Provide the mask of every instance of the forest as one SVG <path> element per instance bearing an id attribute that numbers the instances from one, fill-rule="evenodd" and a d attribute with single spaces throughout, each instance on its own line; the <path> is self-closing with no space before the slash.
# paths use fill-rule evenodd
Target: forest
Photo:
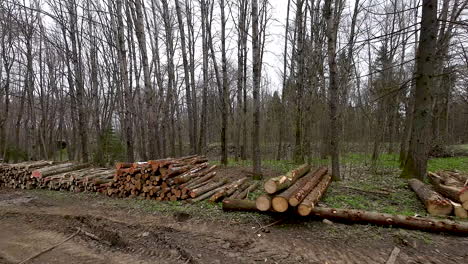
<path id="1" fill-rule="evenodd" d="M 261 1 L 235 0 L 180 0 L 176 1 L 138 0 L 97 1 L 85 0 L 3 0 L 0 5 L 0 74 L 0 156 L 6 161 L 58 159 L 110 164 L 116 161 L 135 161 L 196 154 L 211 154 L 227 164 L 229 160 L 253 160 L 254 174 L 260 174 L 261 159 L 291 160 L 297 163 L 314 159 L 331 157 L 334 178 L 340 179 L 340 154 L 352 152 L 368 153 L 374 162 L 384 153 L 398 154 L 404 175 L 423 178 L 430 155 L 443 155 L 447 146 L 468 143 L 467 39 L 466 0 L 417 1 L 329 0 Z M 276 10 L 286 10 L 284 18 Z"/>

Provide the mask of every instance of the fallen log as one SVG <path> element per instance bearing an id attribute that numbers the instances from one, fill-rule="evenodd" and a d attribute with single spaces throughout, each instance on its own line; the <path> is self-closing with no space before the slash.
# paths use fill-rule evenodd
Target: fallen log
<path id="1" fill-rule="evenodd" d="M 313 179 L 314 174 L 311 172 L 305 176 L 297 181 L 290 187 L 272 198 L 272 205 L 273 209 L 277 212 L 286 212 L 289 206 L 289 200 L 296 191 L 303 186 L 310 180 Z"/>
<path id="2" fill-rule="evenodd" d="M 235 197 L 236 197 L 245 190 L 253 184 L 249 182 L 246 182 L 240 186 L 229 198 L 231 199 L 235 199 Z"/>
<path id="3" fill-rule="evenodd" d="M 217 188 L 227 183 L 227 179 L 223 179 L 222 181 L 216 182 L 211 183 L 192 190 L 190 193 L 190 197 L 194 198 L 207 192 Z"/>
<path id="4" fill-rule="evenodd" d="M 227 185 L 229 185 L 229 183 L 226 183 L 226 184 L 216 188 L 201 195 L 195 198 L 191 199 L 191 202 L 196 202 L 204 200 L 213 195 L 219 191 L 225 188 L 226 188 Z"/>
<path id="5" fill-rule="evenodd" d="M 254 201 L 250 200 L 242 199 L 235 199 L 227 198 L 223 200 L 222 205 L 222 209 L 225 211 L 258 211 L 258 210 Z"/>
<path id="6" fill-rule="evenodd" d="M 434 191 L 428 186 L 422 182 L 416 179 L 410 179 L 409 182 L 410 187 L 414 190 L 420 199 L 424 204 L 429 214 L 439 216 L 446 216 L 451 214 L 453 207 L 449 200 L 441 196 L 441 195 Z"/>
<path id="7" fill-rule="evenodd" d="M 258 188 L 259 184 L 258 180 L 257 182 L 255 182 L 246 189 L 239 194 L 234 198 L 239 199 L 245 199 L 248 195 L 250 193 L 254 191 Z"/>
<path id="8" fill-rule="evenodd" d="M 298 213 L 302 216 L 306 216 L 310 214 L 315 205 L 323 195 L 326 191 L 331 182 L 331 175 L 328 174 L 324 176 L 320 182 L 316 187 L 304 200 L 298 207 Z"/>
<path id="9" fill-rule="evenodd" d="M 261 211 L 267 211 L 271 209 L 272 207 L 272 199 L 271 195 L 265 194 L 263 194 L 258 197 L 255 202 L 256 208 Z"/>
<path id="10" fill-rule="evenodd" d="M 310 180 L 307 181 L 306 184 L 301 187 L 295 191 L 289 199 L 289 205 L 294 206 L 296 206 L 300 204 L 306 197 L 316 186 L 321 180 L 324 175 L 329 171 L 326 167 L 322 167 L 313 173 L 313 175 Z"/>
<path id="11" fill-rule="evenodd" d="M 452 186 L 443 184 L 443 178 L 438 175 L 434 173 L 430 172 L 429 171 L 428 176 L 428 177 L 435 191 L 436 191 L 446 197 L 458 203 L 462 203 L 460 195 L 463 188 L 451 185 Z"/>
<path id="12" fill-rule="evenodd" d="M 215 193 L 210 199 L 211 202 L 216 202 L 223 198 L 224 197 L 226 197 L 233 193 L 238 187 L 248 180 L 247 179 L 246 177 L 244 178 L 242 178 L 228 185 L 224 188 Z"/>
<path id="13" fill-rule="evenodd" d="M 445 220 L 423 217 L 416 217 L 400 215 L 394 215 L 369 211 L 350 209 L 341 209 L 321 207 L 314 207 L 311 212 L 312 215 L 323 218 L 337 221 L 341 221 L 350 223 L 369 224 L 397 227 L 419 230 L 433 232 L 446 232 L 464 235 L 468 235 L 468 222 L 460 221 Z M 236 200 L 232 201 L 234 199 L 226 199 L 226 208 L 223 202 L 223 209 L 227 211 L 237 211 L 241 210 L 248 211 L 255 211 L 256 203 L 250 200 L 241 200 L 241 203 Z"/>
<path id="14" fill-rule="evenodd" d="M 395 226 L 426 231 L 437 232 L 447 232 L 461 234 L 468 234 L 468 222 L 460 222 L 448 220 L 443 220 L 421 217 L 415 217 L 399 215 L 394 215 L 360 210 L 348 209 L 339 209 L 319 207 L 314 207 L 311 214 L 327 219 L 338 220 L 361 223 L 368 223 L 387 226 Z"/>
<path id="15" fill-rule="evenodd" d="M 287 174 L 272 178 L 265 182 L 264 187 L 265 191 L 270 194 L 276 193 L 278 191 L 285 189 L 289 187 L 297 181 L 298 179 L 304 175 L 310 170 L 311 166 L 307 164 L 303 164 L 303 165 L 287 173 Z"/>

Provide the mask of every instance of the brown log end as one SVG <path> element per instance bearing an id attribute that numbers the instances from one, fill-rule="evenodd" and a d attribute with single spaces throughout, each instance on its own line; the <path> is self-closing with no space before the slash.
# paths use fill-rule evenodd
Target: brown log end
<path id="1" fill-rule="evenodd" d="M 269 180 L 265 182 L 264 187 L 265 191 L 270 194 L 272 194 L 276 192 L 277 192 L 277 186 L 275 182 L 271 180 Z"/>
<path id="2" fill-rule="evenodd" d="M 258 210 L 263 211 L 268 211 L 271 207 L 271 197 L 268 195 L 260 195 L 256 200 L 256 206 Z"/>
<path id="3" fill-rule="evenodd" d="M 278 212 L 283 212 L 287 211 L 289 204 L 288 205 L 288 201 L 286 198 L 279 196 L 277 196 L 272 199 L 272 205 L 274 210 Z"/>
<path id="4" fill-rule="evenodd" d="M 308 216 L 311 212 L 313 208 L 313 206 L 302 204 L 301 204 L 297 207 L 297 211 L 299 215 L 304 216 Z"/>

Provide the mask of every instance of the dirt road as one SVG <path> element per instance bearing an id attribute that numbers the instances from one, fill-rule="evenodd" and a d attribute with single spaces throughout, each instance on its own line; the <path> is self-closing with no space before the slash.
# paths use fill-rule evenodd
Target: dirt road
<path id="1" fill-rule="evenodd" d="M 235 263 L 385 263 L 395 246 L 401 249 L 396 263 L 468 263 L 468 238 L 406 230 L 357 225 L 329 224 L 311 220 L 298 222 L 291 219 L 286 219 L 262 232 L 258 232 L 259 227 L 278 220 L 271 216 L 260 216 L 256 214 L 237 214 L 227 213 L 205 214 L 202 209 L 190 214 L 174 210 L 146 210 L 137 206 L 131 201 L 119 201 L 118 206 L 113 199 L 95 195 L 62 193 L 58 195 L 43 191 L 22 191 L 6 189 L 0 189 L 0 263 L 17 263 L 53 245 L 59 243 L 80 230 L 76 236 L 52 250 L 28 262 L 33 263 Z M 192 205 L 176 205 L 171 208 L 186 207 Z M 213 212 L 220 209 L 212 208 L 206 211 Z"/>

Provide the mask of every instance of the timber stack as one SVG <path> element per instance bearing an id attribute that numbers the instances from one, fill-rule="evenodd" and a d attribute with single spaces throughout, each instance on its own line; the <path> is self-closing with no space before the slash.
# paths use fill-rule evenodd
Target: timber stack
<path id="1" fill-rule="evenodd" d="M 328 188 L 332 180 L 326 167 L 320 167 L 311 171 L 311 165 L 305 164 L 290 171 L 287 174 L 272 178 L 265 182 L 264 187 L 266 193 L 258 197 L 256 201 L 256 208 L 261 211 L 266 211 L 285 212 L 291 208 L 296 211 L 299 215 L 304 216 L 311 214 L 312 210 Z M 234 207 L 231 200 L 229 206 Z M 239 205 L 241 208 L 246 206 Z"/>
<path id="2" fill-rule="evenodd" d="M 108 196 L 121 198 L 132 197 L 143 199 L 152 199 L 162 201 L 169 201 L 188 200 L 195 202 L 207 199 L 213 202 L 220 201 L 226 197 L 230 197 L 234 195 L 237 197 L 246 197 L 239 190 L 243 191 L 251 186 L 246 186 L 247 178 L 243 178 L 232 182 L 226 179 L 219 179 L 216 177 L 216 165 L 210 166 L 206 157 L 194 155 L 180 158 L 170 158 L 158 160 L 151 160 L 146 162 L 126 163 L 117 163 L 115 176 L 106 191 Z"/>
<path id="3" fill-rule="evenodd" d="M 80 164 L 67 162 L 45 161 L 29 161 L 25 162 L 12 164 L 4 164 L 0 165 L 0 185 L 11 188 L 32 189 L 44 189 L 68 191 L 77 192 L 88 191 L 105 192 L 108 185 L 112 180 L 115 170 L 111 170 L 104 168 L 93 168 L 88 164 Z"/>
<path id="4" fill-rule="evenodd" d="M 408 182 L 410 186 L 424 204 L 428 213 L 432 215 L 443 216 L 455 215 L 460 218 L 468 218 L 468 175 L 457 171 L 440 171 L 436 172 L 429 172 L 428 177 L 431 185 L 425 184 L 417 179 L 413 179 Z"/>

